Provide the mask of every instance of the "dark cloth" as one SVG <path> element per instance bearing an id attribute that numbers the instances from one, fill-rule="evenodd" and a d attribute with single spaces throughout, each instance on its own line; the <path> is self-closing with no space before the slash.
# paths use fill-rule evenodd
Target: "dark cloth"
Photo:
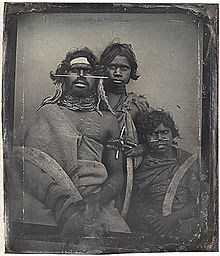
<path id="1" fill-rule="evenodd" d="M 140 166 L 136 169 L 134 179 L 134 187 L 129 214 L 130 215 L 129 222 L 133 230 L 139 232 L 157 234 L 152 227 L 150 221 L 153 216 L 162 216 L 162 209 L 165 196 L 169 185 L 175 173 L 178 169 L 191 155 L 190 153 L 173 147 L 173 149 L 176 153 L 176 157 L 168 159 L 166 158 L 156 158 L 149 155 L 145 156 Z M 199 176 L 198 178 L 199 166 L 198 161 L 195 161 L 187 171 L 179 183 L 172 205 L 172 213 L 182 209 L 188 202 L 192 201 L 196 203 L 199 193 Z M 180 226 L 178 227 L 173 227 L 173 232 L 175 237 L 178 237 L 178 232 L 180 232 Z M 180 221 L 190 221 L 184 219 Z"/>

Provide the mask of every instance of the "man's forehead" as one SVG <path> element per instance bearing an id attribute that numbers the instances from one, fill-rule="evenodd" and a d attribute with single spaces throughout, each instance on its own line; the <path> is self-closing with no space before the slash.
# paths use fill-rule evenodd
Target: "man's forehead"
<path id="1" fill-rule="evenodd" d="M 87 58 L 85 57 L 79 57 L 72 59 L 70 62 L 70 66 L 76 65 L 77 64 L 81 64 L 89 66 L 91 66 L 91 65 Z"/>
<path id="2" fill-rule="evenodd" d="M 71 68 L 78 69 L 76 68 L 88 69 L 92 69 L 92 66 L 90 64 L 76 63 L 72 65 L 71 64 Z"/>

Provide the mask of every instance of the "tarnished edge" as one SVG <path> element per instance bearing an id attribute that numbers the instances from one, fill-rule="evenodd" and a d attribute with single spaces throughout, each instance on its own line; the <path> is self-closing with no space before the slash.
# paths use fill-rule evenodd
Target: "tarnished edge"
<path id="1" fill-rule="evenodd" d="M 206 60 L 213 51 L 214 53 L 212 57 L 214 60 L 214 68 L 211 73 L 212 73 L 211 98 L 212 103 L 211 115 L 212 135 L 213 144 L 212 146 L 213 166 L 212 170 L 214 182 L 213 185 L 214 194 L 216 195 L 215 200 L 215 218 L 214 222 L 215 230 L 216 231 L 218 223 L 217 217 L 218 197 L 218 160 L 217 156 L 218 150 L 217 151 L 218 137 L 218 122 L 217 111 L 212 111 L 218 109 L 218 102 L 217 104 L 218 94 L 217 90 L 218 84 L 218 78 L 217 74 L 218 68 L 218 39 L 218 4 L 157 4 L 125 4 L 115 3 L 111 6 L 117 11 L 117 9 L 120 8 L 124 9 L 124 12 L 130 11 L 134 8 L 143 9 L 151 11 L 155 9 L 166 9 L 175 8 L 184 11 L 189 14 L 193 15 L 201 20 L 205 23 L 209 30 L 210 34 L 207 50 L 203 59 L 203 64 L 206 64 Z M 7 26 L 4 26 L 10 23 L 10 19 L 16 19 L 12 16 L 18 16 L 19 14 L 26 13 L 55 12 L 51 6 L 56 6 L 56 9 L 68 9 L 70 5 L 66 4 L 59 4 L 43 3 L 45 4 L 37 3 L 5 3 L 4 16 L 5 20 L 3 30 L 4 30 L 3 47 L 4 45 L 3 54 L 5 54 L 7 46 L 8 39 L 7 32 Z M 207 246 L 208 251 L 213 251 L 214 247 L 216 247 L 216 240 L 219 237 L 213 237 L 211 244 Z M 5 156 L 4 161 L 8 161 L 8 151 L 6 148 L 5 142 L 8 139 L 4 139 L 4 148 L 7 151 L 4 151 Z M 3 138 L 8 135 L 3 125 Z M 5 89 L 3 84 L 3 94 Z M 3 107 L 4 105 L 4 98 L 3 100 Z M 135 10 L 134 13 L 139 11 Z"/>

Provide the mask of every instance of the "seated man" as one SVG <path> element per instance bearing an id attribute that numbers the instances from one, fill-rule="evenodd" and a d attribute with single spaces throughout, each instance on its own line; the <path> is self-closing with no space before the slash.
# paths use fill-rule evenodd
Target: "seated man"
<path id="1" fill-rule="evenodd" d="M 198 234 L 198 220 L 197 215 L 198 209 L 197 205 L 199 189 L 199 183 L 198 179 L 199 167 L 197 157 L 179 148 L 174 146 L 174 139 L 180 135 L 170 114 L 161 110 L 154 110 L 149 113 L 147 112 L 140 116 L 138 124 L 138 133 L 141 141 L 145 142 L 150 149 L 149 154 L 145 155 L 141 164 L 136 170 L 134 180 L 134 188 L 131 206 L 130 207 L 130 224 L 134 231 L 141 232 L 147 235 L 154 235 L 160 243 L 163 236 L 165 241 L 174 241 L 173 239 L 187 240 Z"/>
<path id="2" fill-rule="evenodd" d="M 51 73 L 51 77 L 56 87 L 56 92 L 54 96 L 45 99 L 33 119 L 25 137 L 25 146 L 24 150 L 20 148 L 15 149 L 16 156 L 24 157 L 24 179 L 27 192 L 31 198 L 25 210 L 26 214 L 33 217 L 38 215 L 38 224 L 45 224 L 47 219 L 49 225 L 55 221 L 62 235 L 70 235 L 79 231 L 93 233 L 97 231 L 130 232 L 128 227 L 114 206 L 114 202 L 123 185 L 123 173 L 121 152 L 116 160 L 115 155 L 115 150 L 106 147 L 108 140 L 119 138 L 119 129 L 116 117 L 111 112 L 111 108 L 102 112 L 98 109 L 101 101 L 109 107 L 102 85 L 97 74 L 97 59 L 87 47 L 73 52 L 68 52 L 65 58 L 58 67 L 55 74 Z"/>

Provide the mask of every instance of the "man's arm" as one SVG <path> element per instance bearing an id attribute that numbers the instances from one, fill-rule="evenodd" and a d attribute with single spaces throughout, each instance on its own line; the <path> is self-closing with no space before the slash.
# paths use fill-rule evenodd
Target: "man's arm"
<path id="1" fill-rule="evenodd" d="M 92 195 L 88 197 L 87 202 L 90 203 L 97 201 L 102 205 L 106 204 L 107 203 L 113 199 L 120 191 L 122 187 L 124 179 L 123 176 L 122 154 L 120 151 L 118 159 L 116 159 L 116 150 L 106 147 L 106 145 L 103 154 L 103 162 L 107 170 L 108 174 L 108 178 L 105 183 L 104 183 L 101 191 Z M 103 125 L 107 128 L 106 131 L 106 142 L 107 144 L 107 140 L 112 138 L 114 139 L 119 138 L 119 128 L 117 118 L 112 115 L 107 115 L 103 121 Z"/>
<path id="2" fill-rule="evenodd" d="M 71 196 L 70 192 L 64 187 L 58 184 L 53 177 L 49 175 L 37 166 L 25 160 L 24 165 L 24 178 L 26 189 L 45 205 L 48 208 L 52 210 L 60 227 L 63 224 L 67 218 L 73 214 L 76 210 L 76 206 L 75 202 Z M 50 119 L 49 119 L 46 111 L 43 108 L 37 112 L 32 120 L 32 122 L 29 127 L 25 136 L 25 146 L 34 148 L 39 149 L 44 151 L 46 145 L 51 145 L 51 141 L 52 139 L 50 135 L 51 126 L 50 125 Z M 68 208 L 68 215 L 66 213 Z"/>
<path id="3" fill-rule="evenodd" d="M 110 182 L 116 189 L 120 190 L 122 186 L 123 182 L 123 162 L 122 153 L 120 150 L 118 156 L 117 160 L 116 158 L 116 150 L 105 147 L 104 156 L 104 161 L 109 177 L 107 181 L 110 185 Z M 120 134 L 120 132 L 118 122 L 116 117 L 112 116 L 109 119 L 109 133 L 108 138 L 119 138 Z"/>
<path id="4" fill-rule="evenodd" d="M 37 166 L 31 163 L 25 159 L 24 164 L 24 178 L 26 189 L 49 208 L 53 210 L 58 199 L 63 198 L 70 196 L 69 195 L 68 191 L 56 183 L 54 179 L 49 175 L 42 170 Z M 33 118 L 31 123 L 25 135 L 25 147 L 30 147 L 35 148 L 40 150 L 45 148 L 43 147 L 50 142 L 49 129 L 50 131 L 50 124 L 48 120 L 45 116 L 46 114 L 44 110 L 37 112 Z"/>
<path id="5" fill-rule="evenodd" d="M 63 209 L 63 202 L 61 202 L 61 207 L 57 207 L 59 213 L 61 210 L 65 214 L 62 214 L 59 222 L 62 229 L 65 234 L 71 233 L 72 225 L 75 229 L 76 222 L 84 226 L 87 222 L 91 224 L 91 220 L 97 218 L 96 214 L 98 209 L 100 205 L 105 205 L 117 196 L 120 192 L 123 182 L 123 178 L 122 155 L 120 151 L 118 160 L 115 158 L 116 150 L 105 147 L 103 154 L 103 162 L 107 170 L 108 174 L 108 178 L 103 185 L 101 191 L 96 193 L 91 194 L 83 199 L 83 200 L 76 205 L 72 203 L 64 212 Z M 107 141 L 108 138 L 119 138 L 119 129 L 117 119 L 112 115 L 108 114 L 103 116 L 103 126 L 105 130 L 105 140 Z M 76 206 L 81 212 L 81 215 L 73 215 Z M 72 213 L 73 217 L 70 217 Z M 92 222 L 94 225 L 94 220 Z"/>

